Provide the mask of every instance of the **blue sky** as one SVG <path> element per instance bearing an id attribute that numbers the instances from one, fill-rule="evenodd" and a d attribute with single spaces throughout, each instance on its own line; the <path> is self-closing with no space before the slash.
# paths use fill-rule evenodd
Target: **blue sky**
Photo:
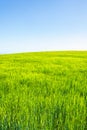
<path id="1" fill-rule="evenodd" d="M 0 53 L 8 53 L 36 51 L 61 50 L 86 50 L 87 48 L 87 0 L 0 0 Z"/>

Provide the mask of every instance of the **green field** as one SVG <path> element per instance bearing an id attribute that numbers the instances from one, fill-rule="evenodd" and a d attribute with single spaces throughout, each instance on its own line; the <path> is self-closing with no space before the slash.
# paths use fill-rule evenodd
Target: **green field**
<path id="1" fill-rule="evenodd" d="M 16 54 L 0 55 L 0 130 L 87 130 L 87 52 L 85 51 L 83 52 L 67 51 L 65 52 L 47 52 Z"/>

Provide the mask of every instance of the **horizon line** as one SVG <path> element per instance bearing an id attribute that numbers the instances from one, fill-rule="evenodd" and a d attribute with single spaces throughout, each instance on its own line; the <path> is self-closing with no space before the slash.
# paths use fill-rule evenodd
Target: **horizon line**
<path id="1" fill-rule="evenodd" d="M 1 52 L 0 55 L 4 55 L 13 54 L 17 54 L 30 53 L 39 53 L 43 52 L 41 53 L 50 52 L 86 52 L 87 50 L 85 49 L 62 49 L 58 50 L 49 50 L 35 51 L 21 51 L 11 52 L 7 52 L 5 53 Z"/>

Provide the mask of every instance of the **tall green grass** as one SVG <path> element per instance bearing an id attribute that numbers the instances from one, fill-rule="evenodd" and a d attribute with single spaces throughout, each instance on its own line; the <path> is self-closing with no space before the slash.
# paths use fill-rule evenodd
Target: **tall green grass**
<path id="1" fill-rule="evenodd" d="M 0 55 L 0 130 L 87 130 L 87 52 L 83 51 L 85 52 L 54 52 L 34 53 L 14 54 L 4 55 Z"/>

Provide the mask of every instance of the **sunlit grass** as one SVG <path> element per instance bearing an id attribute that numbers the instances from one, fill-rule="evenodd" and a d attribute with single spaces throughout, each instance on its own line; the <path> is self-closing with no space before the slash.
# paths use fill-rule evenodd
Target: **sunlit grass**
<path id="1" fill-rule="evenodd" d="M 32 53 L 16 54 L 4 55 L 0 55 L 0 130 L 86 130 L 87 128 L 87 52 L 83 51 L 85 52 L 54 52 Z"/>

